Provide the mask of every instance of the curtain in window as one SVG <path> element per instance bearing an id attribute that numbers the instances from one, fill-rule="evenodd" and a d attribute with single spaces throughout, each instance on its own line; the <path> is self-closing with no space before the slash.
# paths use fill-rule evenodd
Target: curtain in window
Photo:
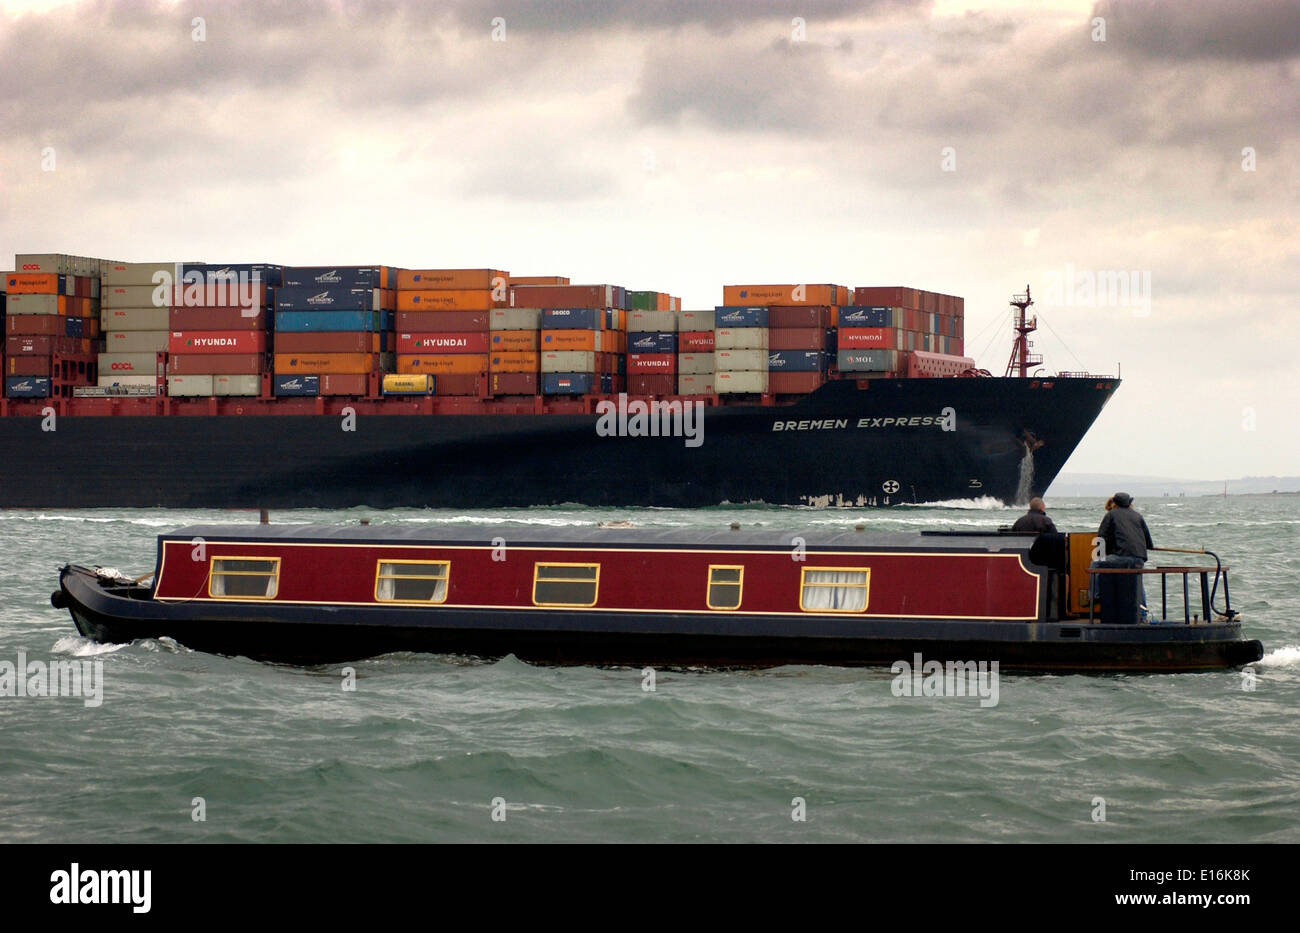
<path id="1" fill-rule="evenodd" d="M 802 608 L 812 610 L 861 611 L 867 607 L 867 574 L 862 571 L 818 571 L 810 570 L 805 572 L 803 580 Z"/>

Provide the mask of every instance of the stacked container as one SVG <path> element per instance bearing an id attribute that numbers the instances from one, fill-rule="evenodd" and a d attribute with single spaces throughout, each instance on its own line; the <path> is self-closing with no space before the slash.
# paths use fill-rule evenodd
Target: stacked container
<path id="1" fill-rule="evenodd" d="M 12 398 L 70 397 L 76 387 L 94 384 L 96 376 L 96 342 L 99 336 L 99 260 L 58 254 L 21 254 L 15 257 L 15 272 L 5 273 L 4 358 L 5 396 Z"/>
<path id="2" fill-rule="evenodd" d="M 281 267 L 267 264 L 215 265 L 184 264 L 178 285 L 172 290 L 167 315 L 170 328 L 167 340 L 167 395 L 175 397 L 260 396 L 271 338 L 269 321 L 275 287 L 280 283 Z"/>
<path id="3" fill-rule="evenodd" d="M 764 306 L 720 306 L 715 309 L 714 345 L 715 361 L 714 388 L 717 394 L 766 394 L 769 390 L 768 359 L 770 310 Z"/>
<path id="4" fill-rule="evenodd" d="M 399 271 L 397 279 L 398 344 L 397 372 L 407 374 L 433 376 L 435 395 L 478 396 L 488 394 L 491 346 L 489 311 L 507 305 L 508 273 L 493 269 L 423 269 Z"/>
<path id="5" fill-rule="evenodd" d="M 628 310 L 626 314 L 626 377 L 627 393 L 635 395 L 674 395 L 677 391 L 679 315 L 673 310 Z M 663 293 L 629 293 L 629 297 L 640 295 L 658 296 Z"/>
<path id="6" fill-rule="evenodd" d="M 536 396 L 540 390 L 540 363 L 542 312 L 539 308 L 498 308 L 488 312 L 490 352 L 489 363 L 489 393 L 493 395 L 519 395 Z"/>
<path id="7" fill-rule="evenodd" d="M 769 307 L 769 342 L 768 346 L 769 390 L 772 394 L 808 394 L 825 382 L 829 359 L 828 352 L 831 332 L 829 328 L 832 306 L 822 305 L 774 305 Z"/>
<path id="8" fill-rule="evenodd" d="M 678 316 L 677 390 L 680 395 L 715 395 L 714 381 L 715 377 L 715 310 L 684 310 Z"/>
<path id="9" fill-rule="evenodd" d="M 101 264 L 101 323 L 104 339 L 104 347 L 99 359 L 98 386 L 157 388 L 160 374 L 159 354 L 168 351 L 171 326 L 169 309 L 174 299 L 173 289 L 180 279 L 181 265 L 175 262 L 143 263 L 106 263 Z"/>
<path id="10" fill-rule="evenodd" d="M 274 391 L 276 395 L 364 396 L 381 387 L 383 375 L 395 371 L 392 339 L 395 297 L 395 271 L 386 265 L 363 266 L 295 267 L 283 270 L 282 283 L 275 293 L 274 338 Z"/>
<path id="11" fill-rule="evenodd" d="M 605 358 L 614 352 L 604 349 L 607 343 L 612 347 L 612 338 L 607 337 L 608 309 L 592 307 L 542 309 L 540 339 L 540 369 L 542 393 L 546 395 L 577 395 L 596 394 L 605 390 L 605 375 L 611 369 Z"/>

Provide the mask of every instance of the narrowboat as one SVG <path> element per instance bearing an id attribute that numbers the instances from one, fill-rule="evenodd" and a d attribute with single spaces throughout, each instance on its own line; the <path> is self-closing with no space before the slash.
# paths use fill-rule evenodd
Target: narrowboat
<path id="1" fill-rule="evenodd" d="M 81 635 L 108 643 L 167 637 L 194 650 L 296 664 L 341 662 L 401 651 L 437 652 L 548 663 L 737 667 L 793 664 L 888 665 L 917 653 L 936 660 L 997 661 L 1002 668 L 1053 671 L 1190 671 L 1243 665 L 1262 657 L 1261 643 L 1243 639 L 1239 615 L 1227 605 L 1226 568 L 1164 568 L 1165 575 L 1182 573 L 1185 622 L 1146 625 L 1109 611 L 1103 588 L 1100 613 L 1087 603 L 1091 536 L 945 532 L 881 535 L 853 526 L 843 531 L 796 533 L 726 526 L 715 531 L 639 528 L 619 523 L 606 527 L 560 528 L 528 526 L 460 527 L 257 525 L 187 527 L 159 536 L 154 573 L 136 580 L 103 568 L 64 566 L 52 604 L 70 612 Z M 1201 604 L 1193 605 L 1186 580 L 1200 575 Z M 1221 577 L 1224 607 L 1214 609 Z"/>

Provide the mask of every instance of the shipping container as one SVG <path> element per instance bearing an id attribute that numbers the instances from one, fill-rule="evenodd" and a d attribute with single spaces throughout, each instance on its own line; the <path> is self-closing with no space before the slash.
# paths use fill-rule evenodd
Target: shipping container
<path id="1" fill-rule="evenodd" d="M 678 393 L 682 395 L 711 395 L 715 394 L 714 376 L 712 372 L 705 374 L 680 373 L 677 378 L 677 385 Z"/>
<path id="2" fill-rule="evenodd" d="M 865 327 L 897 327 L 901 324 L 896 318 L 895 308 L 884 306 L 844 306 L 839 309 L 837 319 L 840 328 Z"/>
<path id="3" fill-rule="evenodd" d="M 7 296 L 6 307 L 6 315 L 40 314 L 51 315 L 66 314 L 66 300 L 65 296 L 47 295 L 16 294 Z"/>
<path id="4" fill-rule="evenodd" d="M 171 329 L 171 311 L 167 308 L 123 308 L 119 309 L 103 309 L 100 317 L 104 331 L 167 331 Z"/>
<path id="5" fill-rule="evenodd" d="M 568 350 L 601 352 L 605 350 L 602 338 L 606 332 L 594 330 L 566 329 L 540 330 L 540 350 Z"/>
<path id="6" fill-rule="evenodd" d="M 539 371 L 540 361 L 540 354 L 536 351 L 504 351 L 491 353 L 489 360 L 490 372 L 523 373 L 535 373 Z"/>
<path id="7" fill-rule="evenodd" d="M 769 311 L 769 327 L 774 328 L 824 328 L 829 326 L 831 308 L 827 306 L 770 306 Z"/>
<path id="8" fill-rule="evenodd" d="M 822 350 L 826 348 L 827 330 L 823 328 L 811 327 L 789 327 L 769 330 L 768 350 Z"/>
<path id="9" fill-rule="evenodd" d="M 765 368 L 760 371 L 718 371 L 714 377 L 714 386 L 716 394 L 762 394 L 768 392 L 768 373 Z"/>
<path id="10" fill-rule="evenodd" d="M 555 286 L 540 285 L 536 286 L 514 286 L 510 287 L 510 307 L 570 308 L 598 309 L 623 306 L 623 290 L 617 286 L 607 285 L 577 285 Z"/>
<path id="11" fill-rule="evenodd" d="M 606 326 L 604 309 L 592 308 L 555 308 L 544 308 L 541 317 L 541 329 L 546 330 L 569 329 L 601 330 Z"/>
<path id="12" fill-rule="evenodd" d="M 167 368 L 168 374 L 187 375 L 250 375 L 257 374 L 265 369 L 265 356 L 261 354 L 179 354 L 168 357 Z"/>
<path id="13" fill-rule="evenodd" d="M 170 332 L 166 330 L 159 331 L 110 331 L 105 334 L 105 351 L 112 353 L 154 353 L 169 350 Z"/>
<path id="14" fill-rule="evenodd" d="M 543 373 L 556 373 L 597 372 L 597 353 L 584 351 L 543 351 L 540 355 L 540 368 Z"/>
<path id="15" fill-rule="evenodd" d="M 93 319 L 74 318 L 55 315 L 27 315 L 4 316 L 4 332 L 11 336 L 53 336 L 74 337 L 91 336 L 97 322 Z"/>
<path id="16" fill-rule="evenodd" d="M 429 373 L 415 374 L 403 374 L 391 373 L 384 375 L 382 383 L 382 392 L 386 395 L 427 395 L 433 393 L 435 385 L 435 377 Z"/>
<path id="17" fill-rule="evenodd" d="M 400 373 L 431 373 L 437 376 L 448 375 L 486 373 L 489 368 L 489 355 L 461 354 L 433 355 L 429 354 L 399 354 L 396 369 Z"/>
<path id="18" fill-rule="evenodd" d="M 768 351 L 764 349 L 719 349 L 714 352 L 716 372 L 727 371 L 767 371 Z"/>
<path id="19" fill-rule="evenodd" d="M 280 373 L 347 374 L 364 374 L 381 369 L 379 354 L 352 353 L 322 354 L 299 354 L 278 352 L 274 356 L 274 372 Z"/>
<path id="20" fill-rule="evenodd" d="M 261 391 L 261 374 L 242 375 L 228 374 L 218 374 L 213 376 L 213 393 L 217 396 L 238 396 L 242 397 L 259 396 Z"/>
<path id="21" fill-rule="evenodd" d="M 334 266 L 286 267 L 282 269 L 281 280 L 282 287 L 330 287 L 396 289 L 396 271 L 388 266 L 372 266 Z"/>
<path id="22" fill-rule="evenodd" d="M 672 374 L 676 372 L 677 362 L 677 355 L 673 353 L 629 353 L 626 358 L 627 375 L 659 372 Z"/>
<path id="23" fill-rule="evenodd" d="M 638 332 L 627 334 L 627 340 L 626 344 L 628 353 L 673 354 L 678 351 L 678 333 L 650 333 Z"/>
<path id="24" fill-rule="evenodd" d="M 894 329 L 882 327 L 855 327 L 841 330 L 838 336 L 838 349 L 842 350 L 857 349 L 895 349 L 896 333 Z"/>
<path id="25" fill-rule="evenodd" d="M 4 358 L 3 372 L 7 376 L 49 376 L 51 372 L 52 355 L 9 355 Z"/>
<path id="26" fill-rule="evenodd" d="M 157 376 L 157 353 L 101 353 L 98 357 L 98 366 L 100 374 L 142 375 Z"/>
<path id="27" fill-rule="evenodd" d="M 490 290 L 448 289 L 447 290 L 397 291 L 396 309 L 400 311 L 433 310 L 489 310 L 504 303 L 496 300 Z"/>
<path id="28" fill-rule="evenodd" d="M 105 263 L 100 266 L 100 278 L 104 287 L 124 286 L 154 286 L 167 283 L 174 285 L 180 281 L 182 272 L 180 263 L 175 262 L 155 263 Z"/>
<path id="29" fill-rule="evenodd" d="M 156 375 L 135 375 L 107 374 L 101 370 L 98 374 L 97 385 L 102 388 L 117 387 L 156 387 L 158 379 Z"/>
<path id="30" fill-rule="evenodd" d="M 435 385 L 434 394 L 440 396 L 478 396 L 483 395 L 487 384 L 487 377 L 479 372 L 472 374 L 456 374 L 438 375 L 435 379 Z"/>
<path id="31" fill-rule="evenodd" d="M 397 289 L 405 291 L 428 290 L 463 290 L 488 291 L 500 287 L 504 289 L 510 279 L 508 273 L 500 270 L 488 269 L 425 269 L 413 270 L 401 269 L 397 275 Z"/>
<path id="32" fill-rule="evenodd" d="M 120 286 L 106 287 L 101 290 L 101 307 L 105 309 L 118 308 L 167 307 L 175 303 L 173 293 L 167 288 L 149 285 L 139 285 L 135 286 Z"/>
<path id="33" fill-rule="evenodd" d="M 384 338 L 392 335 L 361 331 L 353 332 L 325 332 L 307 333 L 287 332 L 279 333 L 274 336 L 274 347 L 277 353 L 377 353 L 385 350 Z"/>
<path id="34" fill-rule="evenodd" d="M 769 311 L 766 307 L 724 306 L 719 306 L 715 311 L 715 330 L 721 328 L 767 328 L 769 324 Z"/>
<path id="35" fill-rule="evenodd" d="M 511 308 L 509 309 L 494 309 L 489 312 L 489 324 L 491 330 L 540 330 L 542 325 L 542 308 Z"/>
<path id="36" fill-rule="evenodd" d="M 567 277 L 561 276 L 510 276 L 508 281 L 509 285 L 569 285 L 571 280 Z"/>
<path id="37" fill-rule="evenodd" d="M 236 281 L 257 281 L 267 286 L 278 287 L 282 284 L 282 266 L 278 264 L 260 263 L 220 264 L 202 263 L 182 263 L 182 278 L 187 282 L 197 277 L 208 283 Z"/>
<path id="38" fill-rule="evenodd" d="M 88 340 L 60 336 L 38 335 L 10 335 L 5 342 L 5 350 L 8 355 L 49 355 L 55 353 L 71 355 L 90 353 L 91 349 Z"/>
<path id="39" fill-rule="evenodd" d="M 716 364 L 714 352 L 707 353 L 682 353 L 677 355 L 677 372 L 684 374 L 706 374 L 710 375 L 714 373 Z"/>
<path id="40" fill-rule="evenodd" d="M 540 348 L 540 331 L 490 331 L 490 343 L 493 352 L 537 352 Z"/>
<path id="41" fill-rule="evenodd" d="M 273 310 L 274 287 L 265 284 L 222 280 L 209 283 L 193 283 L 172 289 L 168 302 L 172 307 L 205 308 L 226 307 L 265 310 Z"/>
<path id="42" fill-rule="evenodd" d="M 714 351 L 729 350 L 766 350 L 769 346 L 769 329 L 760 327 L 742 327 L 738 328 L 720 327 L 714 332 Z"/>
<path id="43" fill-rule="evenodd" d="M 667 332 L 674 333 L 679 329 L 680 318 L 679 314 L 669 311 L 659 311 L 633 310 L 626 313 L 626 331 L 631 332 L 643 333 L 648 332 Z"/>
<path id="44" fill-rule="evenodd" d="M 600 387 L 598 377 L 589 372 L 543 372 L 542 377 L 542 392 L 546 395 L 580 395 L 598 391 Z"/>
<path id="45" fill-rule="evenodd" d="M 172 355 L 189 353 L 204 354 L 245 354 L 262 353 L 267 350 L 267 334 L 263 331 L 231 330 L 233 331 L 197 331 L 171 332 L 167 348 Z"/>
<path id="46" fill-rule="evenodd" d="M 768 391 L 773 394 L 792 394 L 805 395 L 812 392 L 825 381 L 824 374 L 819 371 L 805 372 L 797 372 L 785 371 L 783 372 L 770 372 L 769 377 Z"/>
<path id="47" fill-rule="evenodd" d="M 462 333 L 489 330 L 489 311 L 403 311 L 396 314 L 396 330 L 411 333 Z"/>
<path id="48" fill-rule="evenodd" d="M 818 305 L 827 306 L 838 305 L 843 294 L 838 286 L 823 284 L 788 284 L 784 285 L 738 285 L 724 286 L 724 305 Z"/>
<path id="49" fill-rule="evenodd" d="M 69 286 L 71 277 L 54 273 L 8 273 L 5 278 L 5 289 L 8 294 L 32 294 L 63 295 L 76 294 Z"/>
<path id="50" fill-rule="evenodd" d="M 459 353 L 486 354 L 490 349 L 489 335 L 487 331 L 464 333 L 397 333 L 396 338 L 396 349 L 399 354 L 436 354 Z"/>
<path id="51" fill-rule="evenodd" d="M 235 307 L 225 307 L 209 308 L 205 307 L 187 308 L 174 307 L 169 310 L 166 318 L 172 331 L 211 331 L 266 330 L 268 318 L 264 308 L 246 309 Z M 106 311 L 104 320 L 115 325 L 110 329 L 125 330 L 140 330 L 153 328 L 115 326 L 120 319 L 115 310 L 111 316 Z M 144 322 L 146 313 L 155 313 L 158 309 L 134 309 L 124 312 L 129 322 L 134 316 Z"/>
<path id="52" fill-rule="evenodd" d="M 716 314 L 714 310 L 683 310 L 678 313 L 678 331 L 698 332 L 711 331 L 716 327 Z"/>
<path id="53" fill-rule="evenodd" d="M 827 361 L 824 353 L 819 350 L 780 350 L 768 352 L 768 371 L 807 372 L 817 372 L 826 368 Z"/>
<path id="54" fill-rule="evenodd" d="M 381 292 L 379 288 L 353 288 L 341 287 L 296 286 L 277 288 L 274 297 L 276 311 L 346 310 L 377 311 L 382 309 Z"/>
<path id="55" fill-rule="evenodd" d="M 672 373 L 663 372 L 653 373 L 638 372 L 634 373 L 630 372 L 627 376 L 626 390 L 629 395 L 668 396 L 677 394 L 677 377 Z"/>
<path id="56" fill-rule="evenodd" d="M 15 271 L 24 272 L 54 273 L 63 274 L 74 274 L 73 257 L 65 254 L 16 254 L 15 259 Z"/>
<path id="57" fill-rule="evenodd" d="M 714 331 L 684 331 L 678 334 L 678 352 L 712 352 L 715 348 Z"/>
<path id="58" fill-rule="evenodd" d="M 276 374 L 273 378 L 273 391 L 276 396 L 315 396 L 319 394 L 320 384 L 320 377 L 316 375 L 306 375 L 292 374 L 288 375 Z"/>
<path id="59" fill-rule="evenodd" d="M 286 311 L 275 313 L 275 331 L 280 332 L 327 332 L 350 331 L 380 331 L 381 312 L 351 311 L 335 311 L 301 312 Z"/>
<path id="60" fill-rule="evenodd" d="M 214 375 L 168 375 L 167 380 L 167 395 L 175 397 L 202 397 L 214 395 Z"/>
<path id="61" fill-rule="evenodd" d="M 839 350 L 837 358 L 837 368 L 843 372 L 888 372 L 897 370 L 899 362 L 899 351 L 891 349 L 879 350 Z"/>
<path id="62" fill-rule="evenodd" d="M 540 377 L 537 372 L 519 373 L 507 373 L 496 371 L 490 374 L 490 390 L 492 395 L 537 395 L 540 384 Z"/>
<path id="63" fill-rule="evenodd" d="M 369 376 L 365 374 L 335 374 L 323 374 L 319 376 L 319 394 L 323 396 L 364 396 L 368 394 L 369 386 Z"/>
<path id="64" fill-rule="evenodd" d="M 36 376 L 16 375 L 5 377 L 5 396 L 12 398 L 44 398 L 50 395 L 51 382 L 49 378 Z"/>

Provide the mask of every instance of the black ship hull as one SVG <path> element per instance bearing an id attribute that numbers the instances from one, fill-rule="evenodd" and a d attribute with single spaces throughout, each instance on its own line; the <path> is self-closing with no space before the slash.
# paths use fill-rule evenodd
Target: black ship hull
<path id="1" fill-rule="evenodd" d="M 728 502 L 823 506 L 883 506 L 989 496 L 1010 503 L 1045 491 L 1120 383 L 1115 379 L 1081 377 L 1052 379 L 1000 378 L 836 380 L 793 405 L 733 405 L 705 408 L 701 444 L 692 447 L 684 437 L 603 436 L 594 415 L 357 415 L 350 431 L 336 416 L 63 416 L 47 431 L 38 417 L 0 418 L 0 508 L 174 507 L 179 508 L 517 507 L 570 503 L 598 506 L 701 507 Z"/>

